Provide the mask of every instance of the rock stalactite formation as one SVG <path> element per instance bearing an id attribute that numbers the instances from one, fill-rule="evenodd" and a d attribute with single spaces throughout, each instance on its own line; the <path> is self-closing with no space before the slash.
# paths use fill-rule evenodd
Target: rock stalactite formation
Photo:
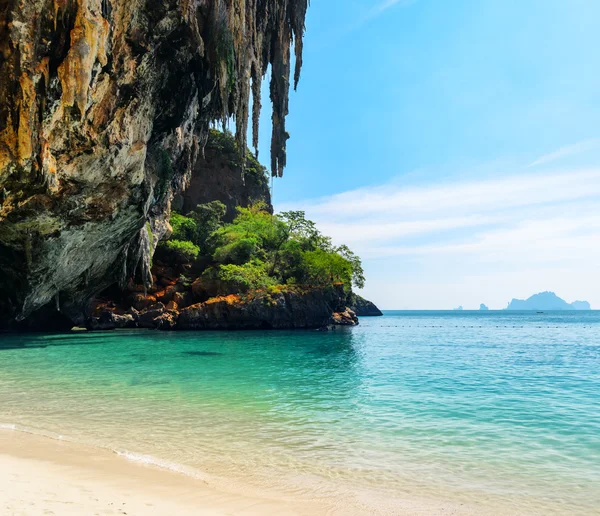
<path id="1" fill-rule="evenodd" d="M 254 130 L 253 143 L 257 145 L 261 84 L 268 67 L 272 67 L 270 94 L 273 105 L 272 174 L 281 176 L 286 160 L 285 148 L 292 47 L 295 53 L 294 84 L 298 81 L 302 59 L 302 43 L 307 0 L 3 0 L 0 9 L 0 327 L 16 322 L 43 324 L 44 314 L 56 320 L 57 312 L 75 322 L 83 322 L 89 298 L 117 280 L 123 285 L 133 276 L 151 283 L 151 258 L 157 243 L 169 230 L 168 217 L 173 196 L 183 190 L 206 141 L 211 122 L 234 117 L 239 148 L 244 149 L 250 116 Z"/>

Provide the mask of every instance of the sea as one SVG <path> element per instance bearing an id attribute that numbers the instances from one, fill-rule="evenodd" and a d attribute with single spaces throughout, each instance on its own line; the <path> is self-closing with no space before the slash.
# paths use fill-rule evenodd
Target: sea
<path id="1" fill-rule="evenodd" d="M 361 318 L 359 326 L 328 331 L 157 332 L 148 330 L 54 334 L 0 335 L 0 430 L 28 432 L 110 450 L 126 459 L 176 471 L 234 490 L 243 489 L 296 499 L 329 501 L 333 507 L 353 507 L 355 512 L 393 514 L 411 500 L 450 508 L 458 515 L 461 507 L 481 507 L 482 513 L 600 515 L 600 311 L 545 312 L 387 311 L 383 317 Z"/>

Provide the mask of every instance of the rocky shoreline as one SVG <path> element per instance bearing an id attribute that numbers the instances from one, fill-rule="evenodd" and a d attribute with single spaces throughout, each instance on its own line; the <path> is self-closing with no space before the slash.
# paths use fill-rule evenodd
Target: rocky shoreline
<path id="1" fill-rule="evenodd" d="M 154 286 L 144 292 L 143 286 L 130 283 L 122 296 L 111 299 L 106 295 L 92 300 L 92 315 L 86 320 L 86 328 L 93 331 L 129 328 L 143 328 L 167 331 L 182 330 L 293 329 L 325 329 L 337 326 L 354 326 L 358 324 L 358 316 L 347 306 L 348 296 L 341 284 L 327 287 L 314 287 L 282 286 L 239 294 L 224 292 L 220 295 L 211 296 L 210 287 L 201 277 L 191 283 L 185 274 L 168 267 L 156 266 L 152 268 L 154 273 Z"/>

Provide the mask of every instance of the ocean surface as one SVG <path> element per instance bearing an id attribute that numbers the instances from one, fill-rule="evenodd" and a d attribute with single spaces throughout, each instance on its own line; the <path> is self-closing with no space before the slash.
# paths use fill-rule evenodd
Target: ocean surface
<path id="1" fill-rule="evenodd" d="M 235 488 L 273 491 L 285 496 L 353 504 L 368 513 L 377 509 L 393 514 L 395 501 L 417 499 L 502 509 L 508 514 L 600 515 L 600 312 L 388 312 L 382 318 L 362 318 L 360 326 L 335 331 L 162 333 L 150 331 L 78 332 L 62 335 L 0 335 L 0 428 L 32 432 L 110 449 L 130 459 L 154 464 Z"/>

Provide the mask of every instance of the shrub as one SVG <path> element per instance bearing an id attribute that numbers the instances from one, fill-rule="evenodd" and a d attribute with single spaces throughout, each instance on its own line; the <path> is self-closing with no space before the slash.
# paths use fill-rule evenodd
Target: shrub
<path id="1" fill-rule="evenodd" d="M 235 240 L 230 243 L 216 249 L 213 258 L 216 262 L 223 264 L 230 264 L 241 265 L 249 261 L 255 254 L 258 248 L 258 242 L 256 238 L 240 238 L 239 240 Z"/>
<path id="2" fill-rule="evenodd" d="M 178 263 L 191 263 L 197 259 L 200 253 L 200 248 L 196 245 L 189 241 L 177 240 L 169 240 L 165 242 L 161 242 L 160 246 L 161 250 L 161 254 L 166 254 L 169 260 Z"/>
<path id="3" fill-rule="evenodd" d="M 193 242 L 201 247 L 206 255 L 210 255 L 214 250 L 213 240 L 210 236 L 222 226 L 222 219 L 226 212 L 226 207 L 221 201 L 212 201 L 198 206 L 186 216 L 193 221 L 196 226 Z"/>
<path id="4" fill-rule="evenodd" d="M 252 238 L 256 239 L 258 246 L 268 252 L 278 250 L 289 236 L 285 224 L 276 217 L 266 211 L 267 207 L 262 203 L 257 203 L 247 208 L 237 208 L 238 214 L 232 224 L 227 224 L 221 228 L 216 232 L 215 236 L 220 245 L 225 245 L 235 240 L 246 238 Z"/>
<path id="5" fill-rule="evenodd" d="M 251 289 L 264 288 L 274 285 L 276 281 L 267 274 L 266 268 L 264 263 L 257 260 L 255 261 L 246 263 L 242 265 L 229 264 L 220 266 L 218 273 L 218 278 L 223 281 L 228 282 L 239 292 L 246 292 Z"/>
<path id="6" fill-rule="evenodd" d="M 175 212 L 171 212 L 170 222 L 173 232 L 169 240 L 182 241 L 188 241 L 193 243 L 197 241 L 198 233 L 198 227 L 196 221 L 189 217 L 184 216 Z"/>
<path id="7" fill-rule="evenodd" d="M 315 285 L 326 285 L 334 283 L 343 283 L 346 288 L 350 288 L 352 281 L 352 266 L 350 262 L 336 253 L 329 253 L 317 248 L 317 250 L 303 253 L 303 260 L 305 279 L 308 283 Z"/>

